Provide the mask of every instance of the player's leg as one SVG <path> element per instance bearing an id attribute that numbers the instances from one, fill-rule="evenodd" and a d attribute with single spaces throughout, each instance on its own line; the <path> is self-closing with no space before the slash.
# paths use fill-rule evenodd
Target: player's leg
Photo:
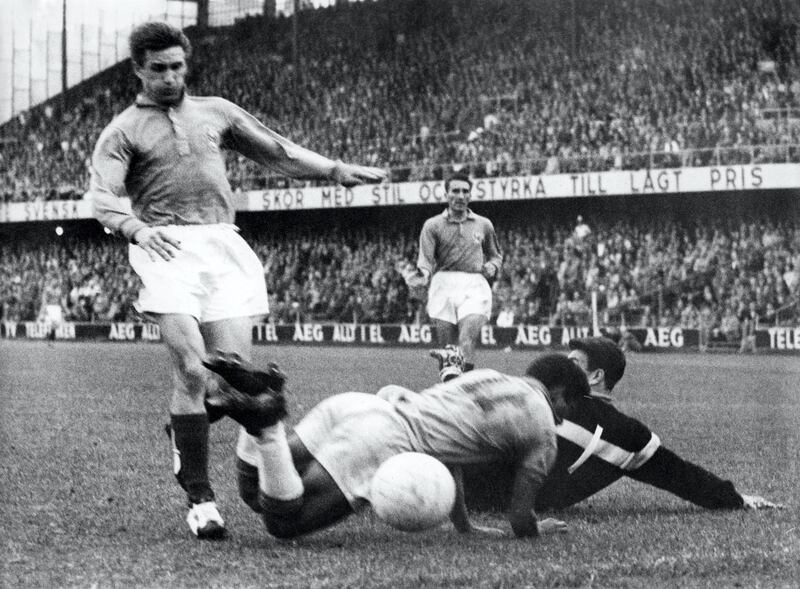
<path id="1" fill-rule="evenodd" d="M 237 484 L 240 498 L 254 511 L 261 513 L 262 509 L 259 500 L 259 488 L 258 453 L 257 440 L 242 428 L 239 435 L 236 452 Z M 311 454 L 297 435 L 293 433 L 286 435 L 292 459 L 296 469 L 302 478 L 313 458 Z"/>
<path id="2" fill-rule="evenodd" d="M 161 314 L 156 316 L 160 329 L 162 339 L 169 350 L 173 366 L 173 389 L 170 403 L 171 433 L 174 455 L 174 472 L 179 483 L 186 492 L 191 507 L 187 520 L 192 531 L 200 538 L 221 538 L 224 534 L 224 523 L 214 503 L 215 498 L 209 479 L 208 468 L 209 420 L 203 403 L 210 374 L 201 362 L 205 352 L 205 345 L 197 320 L 192 316 L 180 314 Z"/>
<path id="3" fill-rule="evenodd" d="M 214 354 L 219 350 L 229 353 L 237 353 L 243 360 L 252 361 L 252 327 L 256 318 L 250 317 L 238 317 L 202 323 L 200 328 L 204 341 L 206 354 Z M 228 385 L 223 379 L 211 374 L 207 396 L 213 396 L 215 387 Z M 213 404 L 206 403 L 206 408 L 211 423 L 219 419 L 223 414 L 216 410 Z"/>
<path id="4" fill-rule="evenodd" d="M 437 347 L 443 348 L 448 345 L 458 345 L 459 333 L 458 325 L 454 323 L 433 317 L 431 317 L 431 321 L 434 328 L 434 335 Z"/>
<path id="5" fill-rule="evenodd" d="M 464 357 L 465 371 L 474 369 L 477 343 L 481 335 L 481 330 L 490 317 L 492 305 L 492 291 L 484 276 L 473 274 L 461 278 L 462 282 L 461 294 L 456 303 L 456 315 L 458 323 L 458 344 L 461 348 Z"/>
<path id="6" fill-rule="evenodd" d="M 277 538 L 292 538 L 328 527 L 351 515 L 354 511 L 347 499 L 331 476 L 313 457 L 306 467 L 302 479 L 305 490 L 301 501 L 294 509 L 287 511 L 270 509 L 264 502 L 265 498 L 262 494 L 262 517 L 269 533 Z"/>
<path id="7" fill-rule="evenodd" d="M 462 351 L 464 358 L 464 370 L 467 371 L 474 369 L 477 343 L 480 337 L 482 328 L 486 324 L 487 320 L 486 316 L 478 314 L 471 314 L 464 317 L 459 321 L 458 328 L 458 344 Z"/>

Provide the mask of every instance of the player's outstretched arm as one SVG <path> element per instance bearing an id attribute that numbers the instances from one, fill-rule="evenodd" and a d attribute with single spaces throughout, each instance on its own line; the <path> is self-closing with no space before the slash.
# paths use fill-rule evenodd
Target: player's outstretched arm
<path id="1" fill-rule="evenodd" d="M 450 518 L 456 529 L 459 533 L 479 533 L 499 537 L 505 536 L 505 532 L 497 528 L 475 525 L 471 520 L 465 502 L 463 475 L 462 467 L 457 465 L 450 469 L 456 484 L 456 500 Z"/>
<path id="2" fill-rule="evenodd" d="M 299 145 L 268 128 L 245 110 L 221 98 L 219 106 L 225 112 L 230 124 L 226 137 L 226 146 L 259 163 L 290 177 L 302 179 L 315 179 L 332 180 L 344 186 L 348 187 L 371 182 L 375 183 L 384 180 L 387 174 L 383 169 L 344 163 L 339 160 L 334 160 Z"/>
<path id="3" fill-rule="evenodd" d="M 697 465 L 686 460 L 661 445 L 648 461 L 638 468 L 625 473 L 628 477 L 651 485 L 674 494 L 697 505 L 709 509 L 766 509 L 773 504 L 760 497 L 740 495 L 731 481 L 725 480 Z"/>

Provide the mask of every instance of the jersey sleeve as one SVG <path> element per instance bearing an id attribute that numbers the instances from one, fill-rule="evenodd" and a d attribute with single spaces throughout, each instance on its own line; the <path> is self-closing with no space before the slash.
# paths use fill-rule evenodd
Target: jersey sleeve
<path id="1" fill-rule="evenodd" d="M 673 452 L 661 446 L 649 461 L 638 469 L 625 473 L 632 479 L 649 484 L 678 496 L 699 506 L 710 509 L 739 509 L 743 507 L 743 499 L 736 490 L 732 482 L 722 479 L 701 467 L 683 459 Z"/>
<path id="2" fill-rule="evenodd" d="M 602 490 L 629 472 L 633 471 L 649 461 L 660 446 L 660 439 L 641 422 L 620 412 L 610 404 L 598 399 L 584 398 L 574 407 L 571 416 L 556 427 L 558 436 L 558 454 L 556 463 L 537 497 L 537 509 L 560 509 L 579 502 Z"/>
<path id="3" fill-rule="evenodd" d="M 94 216 L 103 225 L 113 231 L 119 231 L 130 241 L 137 231 L 147 225 L 133 214 L 129 203 L 121 198 L 126 192 L 125 183 L 133 154 L 133 149 L 125 133 L 113 124 L 105 128 L 98 139 L 92 158 L 90 189 Z"/>
<path id="4" fill-rule="evenodd" d="M 433 274 L 435 263 L 436 242 L 435 217 L 425 222 L 420 233 L 419 242 L 419 251 L 417 264 L 417 268 L 427 272 L 429 276 Z"/>
<path id="5" fill-rule="evenodd" d="M 623 471 L 632 471 L 642 466 L 652 457 L 660 445 L 660 439 L 641 422 L 620 412 L 604 401 L 593 400 L 585 402 L 575 414 L 557 426 L 558 436 L 582 449 L 574 462 L 566 467 L 572 472 L 576 472 L 589 457 L 594 456 Z"/>
<path id="6" fill-rule="evenodd" d="M 486 237 L 483 244 L 484 261 L 493 264 L 498 272 L 500 271 L 502 264 L 502 255 L 496 233 L 493 225 L 491 221 L 487 219 L 486 232 Z"/>
<path id="7" fill-rule="evenodd" d="M 336 165 L 333 160 L 300 146 L 270 129 L 242 108 L 224 99 L 220 99 L 220 107 L 223 111 L 228 122 L 228 127 L 225 137 L 224 145 L 261 164 L 289 177 L 307 179 L 331 179 Z"/>
<path id="8" fill-rule="evenodd" d="M 742 499 L 730 481 L 726 481 L 700 467 L 685 460 L 661 445 L 660 439 L 639 421 L 620 412 L 608 403 L 591 399 L 583 401 L 571 421 L 565 421 L 557 427 L 559 438 L 559 453 L 556 465 L 544 485 L 537 502 L 537 508 L 562 508 L 580 501 L 598 492 L 623 476 L 651 485 L 674 494 L 697 505 L 711 509 L 736 509 L 743 505 Z"/>

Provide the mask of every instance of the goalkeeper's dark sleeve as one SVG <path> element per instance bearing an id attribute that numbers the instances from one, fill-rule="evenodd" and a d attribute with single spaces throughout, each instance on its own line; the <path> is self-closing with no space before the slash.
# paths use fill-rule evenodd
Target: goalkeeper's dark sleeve
<path id="1" fill-rule="evenodd" d="M 699 506 L 710 509 L 743 509 L 743 500 L 731 481 L 722 480 L 711 472 L 681 458 L 670 450 L 661 446 L 647 462 L 637 469 L 624 472 L 628 477 L 651 485 L 674 494 Z"/>

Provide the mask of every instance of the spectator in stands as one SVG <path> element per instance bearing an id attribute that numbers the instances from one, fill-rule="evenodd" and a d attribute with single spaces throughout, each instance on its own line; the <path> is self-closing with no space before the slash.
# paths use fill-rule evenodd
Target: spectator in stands
<path id="1" fill-rule="evenodd" d="M 492 168 L 499 175 L 512 158 L 519 169 L 548 173 L 673 165 L 680 156 L 685 165 L 721 165 L 749 161 L 797 161 L 800 128 L 773 114 L 800 108 L 796 52 L 785 52 L 773 74 L 760 74 L 756 65 L 761 58 L 774 58 L 763 47 L 760 24 L 779 4 L 766 2 L 741 14 L 738 0 L 715 0 L 709 4 L 680 0 L 656 8 L 643 1 L 627 2 L 624 12 L 612 2 L 593 3 L 580 11 L 592 24 L 582 28 L 584 46 L 593 49 L 569 55 L 567 23 L 532 14 L 529 2 L 461 1 L 454 17 L 452 1 L 442 0 L 428 12 L 446 20 L 453 36 L 443 35 L 437 17 L 421 23 L 414 4 L 363 4 L 348 10 L 303 11 L 300 16 L 305 38 L 315 40 L 303 47 L 304 75 L 299 80 L 288 72 L 291 31 L 288 21 L 219 31 L 214 42 L 198 48 L 196 83 L 214 93 L 232 92 L 231 98 L 256 115 L 286 122 L 283 131 L 298 142 L 371 163 L 388 162 L 421 180 L 441 175 L 441 165 L 469 164 L 474 172 Z M 0 144 L 0 192 L 7 201 L 79 197 L 86 191 L 90 151 L 106 120 L 126 106 L 135 94 L 126 63 L 101 74 L 98 83 L 74 91 L 63 109 L 57 99 L 5 123 L 0 134 L 12 140 Z M 243 157 L 230 156 L 231 183 L 247 190 L 278 183 Z M 796 4 L 781 3 L 787 23 L 798 18 Z M 557 5 L 557 0 L 536 4 L 545 15 Z M 469 142 L 469 133 L 481 125 L 485 131 Z M 406 40 L 387 44 L 379 40 L 387 37 Z M 468 100 L 479 95 L 490 99 L 485 103 Z M 368 31 L 352 23 L 370 21 Z M 507 105 L 494 104 L 510 97 Z M 457 73 L 448 65 L 458 63 Z"/>

